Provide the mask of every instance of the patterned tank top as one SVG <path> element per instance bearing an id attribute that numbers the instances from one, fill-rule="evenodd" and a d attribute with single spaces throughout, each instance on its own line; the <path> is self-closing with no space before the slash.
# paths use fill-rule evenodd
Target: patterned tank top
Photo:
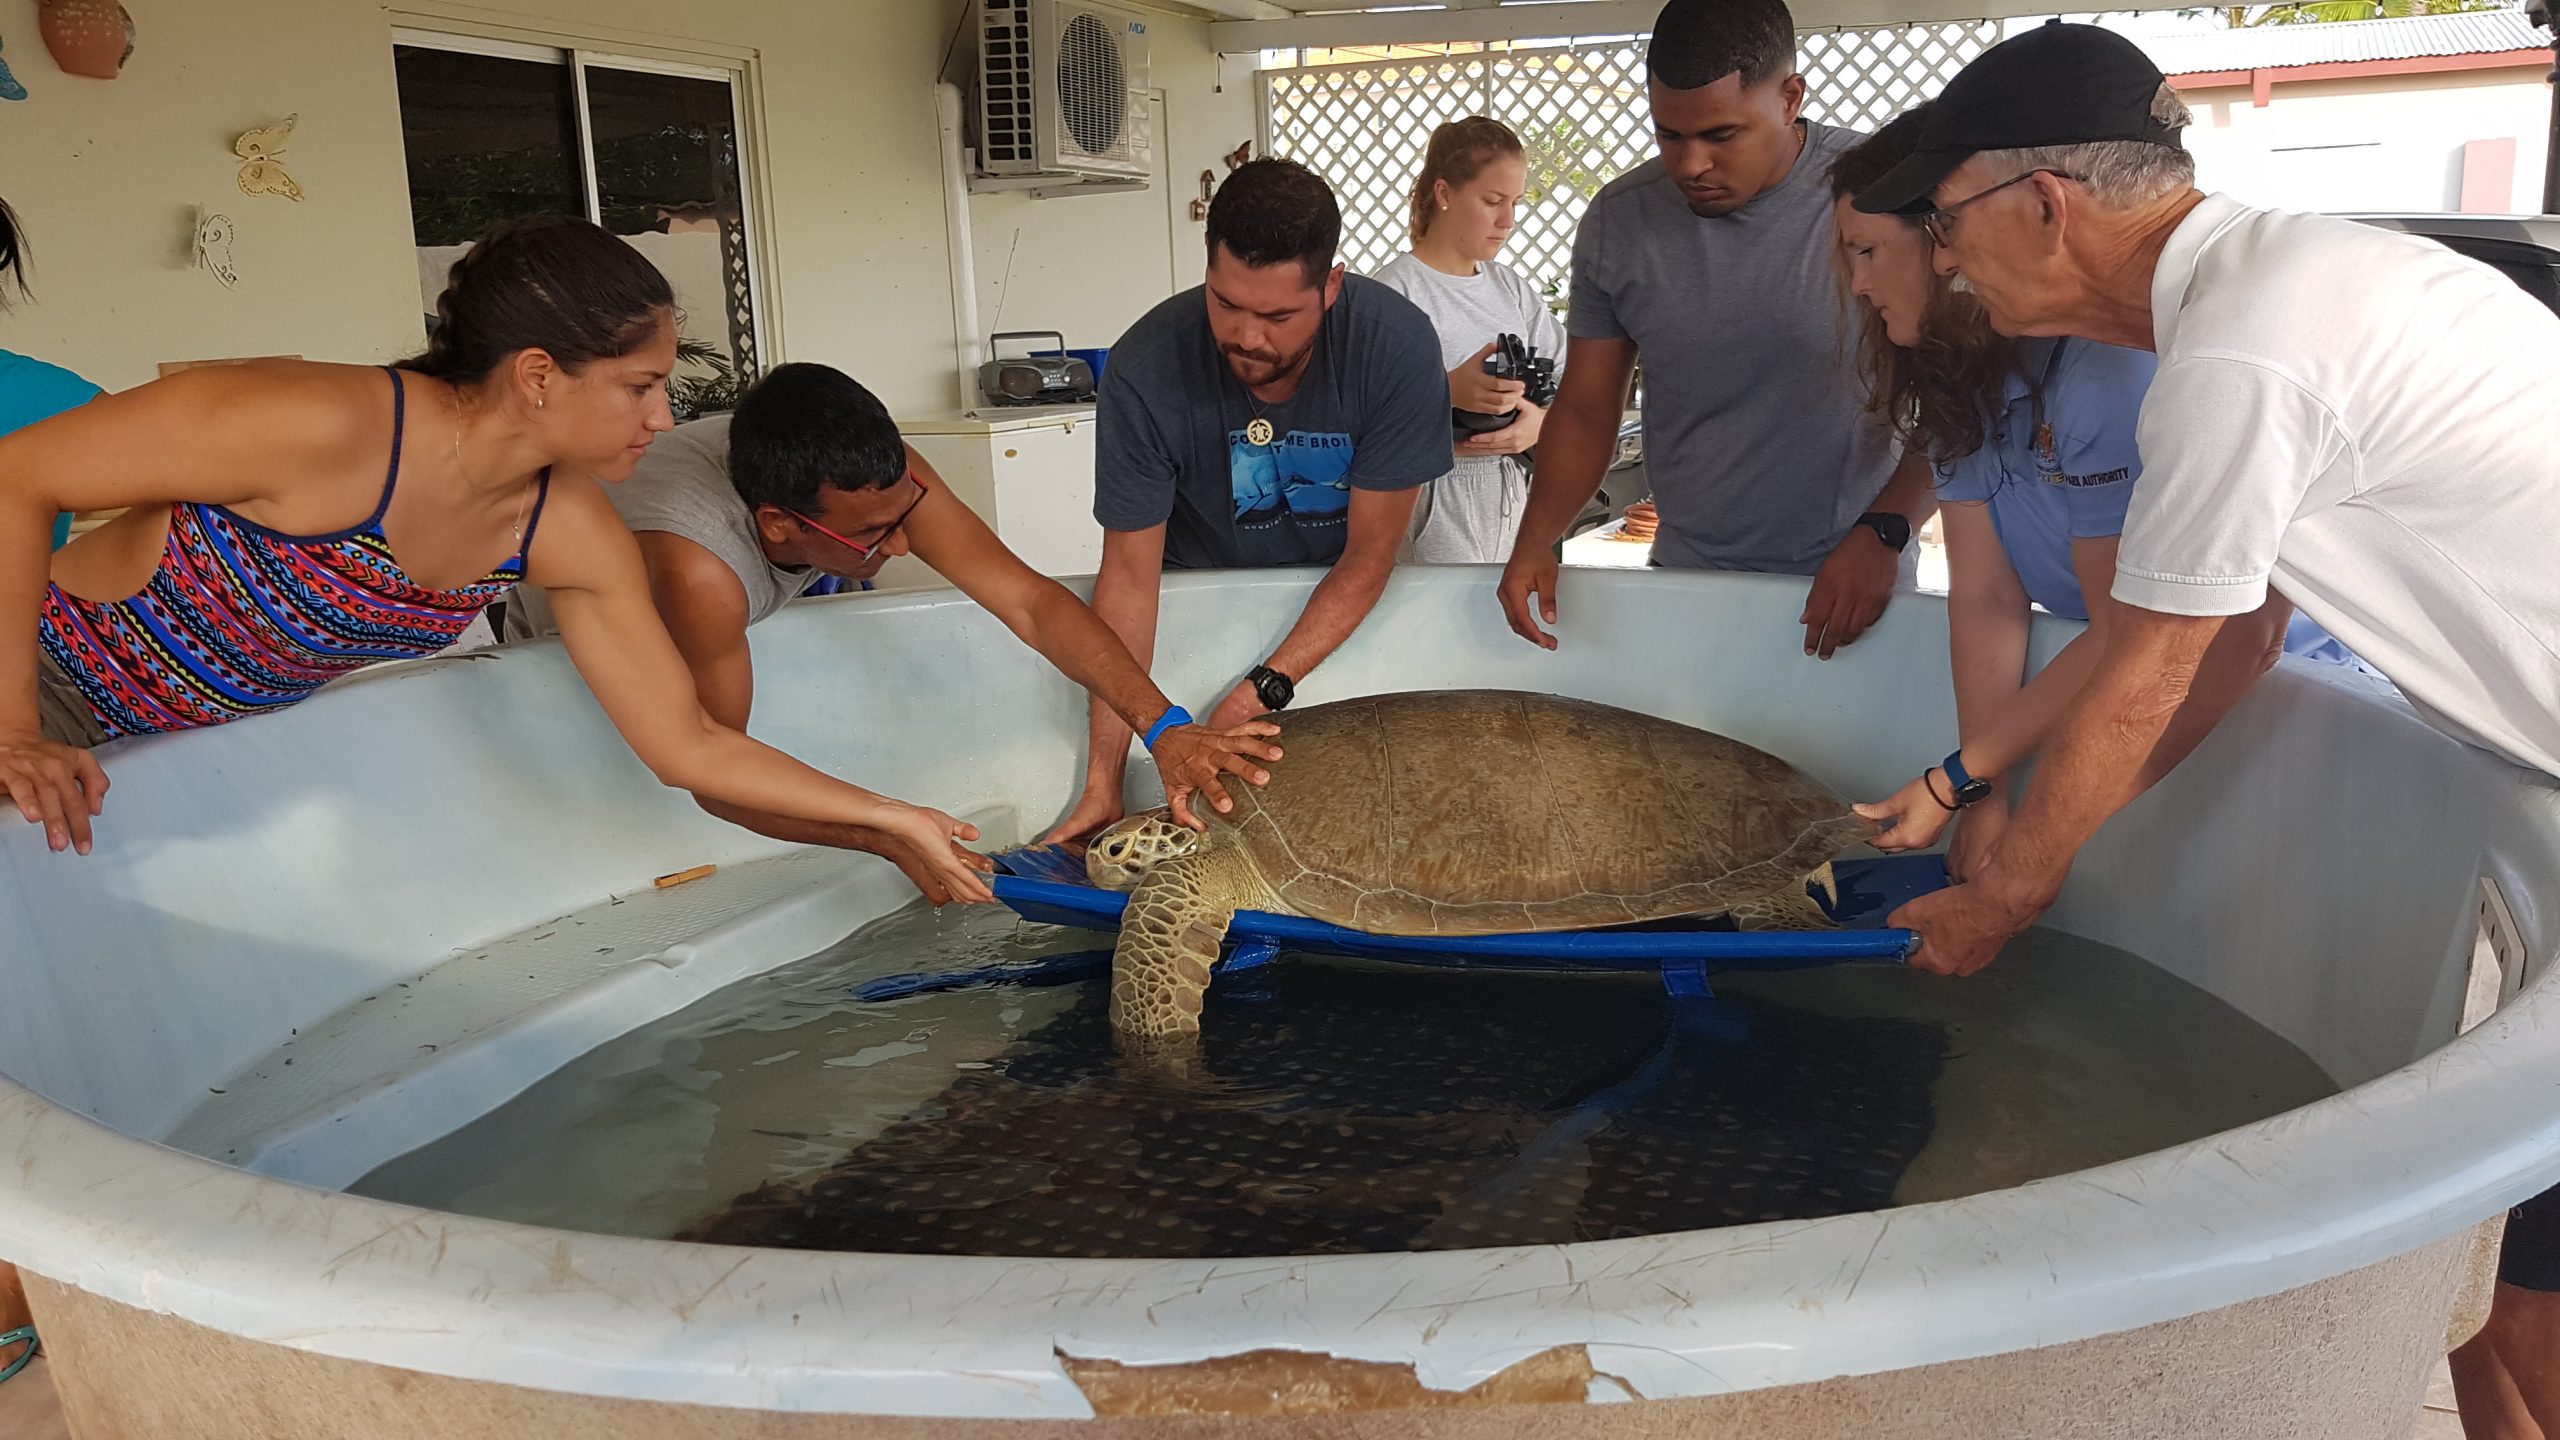
<path id="1" fill-rule="evenodd" d="M 40 645 L 53 664 L 78 687 L 108 738 L 216 726 L 299 702 L 323 684 L 372 663 L 427 656 L 450 646 L 474 618 L 518 583 L 549 491 L 547 471 L 525 528 L 523 549 L 479 581 L 452 590 L 420 587 L 403 572 L 381 529 L 398 483 L 405 426 L 405 387 L 394 369 L 394 443 L 389 473 L 373 515 L 354 529 L 323 536 L 290 536 L 271 531 L 216 505 L 174 504 L 161 563 L 141 593 L 117 602 L 89 601 L 49 586 L 40 617 Z"/>

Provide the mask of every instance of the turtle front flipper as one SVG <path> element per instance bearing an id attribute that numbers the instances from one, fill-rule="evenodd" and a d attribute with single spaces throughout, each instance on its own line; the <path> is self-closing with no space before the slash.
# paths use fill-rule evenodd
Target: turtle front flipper
<path id="1" fill-rule="evenodd" d="M 1196 854 L 1155 866 L 1136 887 L 1127 903 L 1114 953 L 1109 1017 L 1114 1036 L 1125 1051 L 1188 1053 L 1196 1043 L 1205 997 L 1227 928 L 1239 906 L 1234 897 L 1211 893 L 1216 868 Z"/>

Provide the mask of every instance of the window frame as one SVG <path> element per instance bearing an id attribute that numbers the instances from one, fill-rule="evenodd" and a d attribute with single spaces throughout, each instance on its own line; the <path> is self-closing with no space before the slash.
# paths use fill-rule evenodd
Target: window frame
<path id="1" fill-rule="evenodd" d="M 760 369 L 765 372 L 784 362 L 767 210 L 770 182 L 764 159 L 759 61 L 755 52 L 671 51 L 659 46 L 488 25 L 449 16 L 392 11 L 389 44 L 566 66 L 572 83 L 578 166 L 587 219 L 600 223 L 601 203 L 587 74 L 593 68 L 721 82 L 729 87 L 748 267 L 748 298 L 752 314 L 751 332 Z"/>

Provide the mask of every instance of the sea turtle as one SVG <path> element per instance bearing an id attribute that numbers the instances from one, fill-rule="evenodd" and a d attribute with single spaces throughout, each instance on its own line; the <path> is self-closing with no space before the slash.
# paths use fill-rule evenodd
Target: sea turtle
<path id="1" fill-rule="evenodd" d="M 1087 849 L 1087 875 L 1099 887 L 1131 891 L 1114 955 L 1109 1023 L 1124 1046 L 1184 1052 L 1193 1039 L 1223 935 L 1237 910 L 1301 915 L 1376 934 L 1453 936 L 1584 928 L 1691 915 L 1727 914 L 1753 929 L 1827 928 L 1831 922 L 1805 892 L 1808 881 L 1830 892 L 1830 861 L 1878 828 L 1783 760 L 1723 735 L 1588 701 L 1527 693 L 1467 690 L 1387 695 L 1314 706 L 1283 717 L 1285 756 L 1263 788 L 1232 787 L 1237 806 L 1198 833 L 1153 810 L 1108 827 Z"/>

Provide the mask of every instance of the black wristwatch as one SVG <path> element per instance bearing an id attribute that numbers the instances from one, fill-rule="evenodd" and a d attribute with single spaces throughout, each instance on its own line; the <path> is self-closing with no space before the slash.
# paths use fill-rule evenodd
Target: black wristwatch
<path id="1" fill-rule="evenodd" d="M 1266 665 L 1258 664 L 1249 670 L 1246 678 L 1253 686 L 1261 702 L 1267 710 L 1275 712 L 1285 710 L 1294 698 L 1294 682 L 1292 678 Z"/>
<path id="2" fill-rule="evenodd" d="M 1855 523 L 1870 528 L 1888 548 L 1898 553 L 1906 549 L 1911 539 L 1912 528 L 1908 518 L 1892 512 L 1869 512 L 1861 515 Z"/>

